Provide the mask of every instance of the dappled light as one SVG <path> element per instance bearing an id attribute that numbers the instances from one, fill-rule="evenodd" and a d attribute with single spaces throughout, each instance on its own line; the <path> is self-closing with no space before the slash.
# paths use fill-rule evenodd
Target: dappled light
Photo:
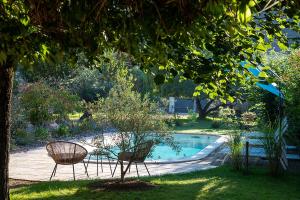
<path id="1" fill-rule="evenodd" d="M 300 197 L 298 191 L 300 184 L 299 174 L 288 175 L 280 179 L 276 179 L 267 176 L 265 170 L 257 169 L 253 169 L 252 175 L 244 175 L 241 173 L 236 173 L 227 167 L 221 167 L 215 169 L 184 174 L 172 175 L 168 175 L 159 177 L 143 178 L 140 180 L 149 181 L 158 187 L 144 191 L 113 192 L 103 191 L 95 191 L 88 189 L 88 184 L 95 181 L 60 182 L 42 183 L 29 186 L 12 190 L 12 200 L 39 200 L 76 199 L 80 200 L 89 199 L 96 199 L 100 198 L 107 199 L 153 199 L 154 194 L 156 199 L 188 199 L 192 200 L 203 199 L 256 199 L 297 199 Z M 104 180 L 96 180 L 99 181 L 106 181 Z M 281 187 L 276 186 L 281 185 Z"/>

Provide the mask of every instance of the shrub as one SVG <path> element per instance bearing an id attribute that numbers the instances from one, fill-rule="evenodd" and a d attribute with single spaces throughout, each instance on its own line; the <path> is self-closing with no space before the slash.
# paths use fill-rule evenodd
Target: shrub
<path id="1" fill-rule="evenodd" d="M 27 145 L 33 143 L 35 141 L 34 134 L 27 132 L 26 131 L 21 129 L 17 129 L 15 133 L 15 143 L 18 145 Z"/>
<path id="2" fill-rule="evenodd" d="M 235 132 L 230 134 L 228 142 L 228 146 L 230 150 L 230 154 L 231 162 L 233 169 L 239 171 L 242 169 L 242 152 L 243 146 L 241 133 L 239 132 Z"/>
<path id="3" fill-rule="evenodd" d="M 233 121 L 235 117 L 235 110 L 228 107 L 224 108 L 225 107 L 220 107 L 219 114 L 220 117 L 224 120 L 229 121 Z"/>
<path id="4" fill-rule="evenodd" d="M 265 126 L 263 130 L 264 136 L 262 139 L 263 148 L 264 148 L 268 161 L 270 174 L 273 176 L 278 176 L 281 172 L 281 165 L 280 160 L 282 155 L 283 141 L 283 133 L 279 133 L 276 137 L 275 132 L 276 134 L 276 128 L 278 123 L 273 123 L 269 122 L 268 125 Z M 279 122 L 278 119 L 277 122 Z"/>
<path id="5" fill-rule="evenodd" d="M 71 134 L 69 126 L 65 125 L 60 125 L 56 131 L 56 135 L 59 136 L 69 136 Z"/>
<path id="6" fill-rule="evenodd" d="M 95 130 L 96 128 L 96 124 L 94 120 L 89 118 L 85 118 L 87 119 L 83 119 L 80 123 L 79 121 L 78 124 L 80 131 L 86 131 Z"/>
<path id="7" fill-rule="evenodd" d="M 79 108 L 78 98 L 62 88 L 60 89 L 56 89 L 52 88 L 46 84 L 41 82 L 37 82 L 29 85 L 28 86 L 21 95 L 20 100 L 21 105 L 24 110 L 24 114 L 27 120 L 34 125 L 40 126 L 52 120 L 60 120 L 68 118 L 68 113 L 78 110 Z"/>
<path id="8" fill-rule="evenodd" d="M 223 126 L 223 122 L 221 121 L 213 121 L 211 125 L 211 128 L 216 129 L 221 128 Z"/>
<path id="9" fill-rule="evenodd" d="M 244 122 L 249 123 L 254 123 L 256 119 L 257 115 L 256 117 L 256 113 L 252 112 L 245 112 L 242 114 L 242 118 Z"/>
<path id="10" fill-rule="evenodd" d="M 197 121 L 198 115 L 197 117 L 197 113 L 195 113 L 192 109 L 188 109 L 188 117 L 187 117 L 189 120 L 194 122 Z"/>
<path id="11" fill-rule="evenodd" d="M 290 133 L 290 137 L 293 137 L 293 143 L 297 143 L 298 138 L 298 145 L 300 141 L 300 128 L 299 124 L 300 118 L 300 97 L 299 99 L 300 93 L 300 48 L 295 50 L 290 50 L 286 52 L 281 52 L 270 54 L 268 54 L 265 65 L 270 67 L 278 74 L 280 78 L 275 81 L 278 85 L 280 82 L 284 82 L 281 85 L 281 89 L 285 97 L 284 102 L 285 100 L 285 108 L 286 114 L 289 120 L 289 127 L 288 132 Z M 272 107 L 277 110 L 274 122 L 278 116 L 278 107 L 279 103 L 277 99 L 276 105 Z M 273 102 L 267 102 L 270 104 Z"/>
<path id="12" fill-rule="evenodd" d="M 35 137 L 36 138 L 40 140 L 44 140 L 43 141 L 48 139 L 50 135 L 49 134 L 48 130 L 46 128 L 42 127 L 38 127 L 36 128 L 34 133 Z"/>

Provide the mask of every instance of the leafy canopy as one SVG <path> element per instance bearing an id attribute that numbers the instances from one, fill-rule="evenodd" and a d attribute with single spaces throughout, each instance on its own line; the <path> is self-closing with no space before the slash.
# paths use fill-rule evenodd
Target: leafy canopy
<path id="1" fill-rule="evenodd" d="M 200 84 L 197 90 L 212 94 L 212 97 L 220 96 L 225 99 L 232 101 L 232 97 L 228 94 L 229 84 L 233 85 L 245 81 L 242 70 L 239 66 L 240 59 L 248 60 L 256 64 L 261 64 L 259 52 L 264 52 L 271 47 L 270 43 L 276 40 L 281 48 L 286 48 L 286 39 L 282 32 L 285 27 L 299 31 L 299 11 L 300 3 L 296 1 L 264 0 L 196 0 L 173 0 L 163 1 L 143 0 L 139 1 L 105 0 L 100 1 L 96 0 L 87 1 L 71 0 L 67 1 L 61 0 L 54 1 L 50 0 L 11 1 L 3 0 L 0 3 L 0 38 L 2 42 L 0 48 L 0 64 L 4 64 L 9 61 L 15 63 L 22 62 L 28 67 L 37 59 L 55 62 L 64 57 L 66 52 L 74 55 L 78 48 L 83 51 L 92 59 L 106 48 L 113 46 L 134 56 L 137 62 L 142 63 L 145 70 L 149 70 L 156 75 L 156 82 L 161 84 L 166 78 L 170 78 L 182 73 L 185 78 L 191 79 Z"/>

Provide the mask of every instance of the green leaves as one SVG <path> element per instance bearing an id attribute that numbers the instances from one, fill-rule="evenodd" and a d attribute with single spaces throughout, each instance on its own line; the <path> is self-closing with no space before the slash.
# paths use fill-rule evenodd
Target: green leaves
<path id="1" fill-rule="evenodd" d="M 7 54 L 3 51 L 0 51 L 0 63 L 1 65 L 5 63 L 7 58 Z"/>
<path id="2" fill-rule="evenodd" d="M 164 83 L 165 79 L 165 76 L 162 74 L 157 74 L 154 78 L 155 83 L 159 85 Z"/>
<path id="3" fill-rule="evenodd" d="M 244 5 L 241 5 L 237 13 L 238 17 L 238 21 L 242 23 L 246 23 L 250 21 L 252 17 L 252 13 L 250 7 L 248 5 L 242 6 Z"/>
<path id="4" fill-rule="evenodd" d="M 263 78 L 267 78 L 268 76 L 266 72 L 262 71 L 261 71 L 258 76 L 258 77 Z"/>

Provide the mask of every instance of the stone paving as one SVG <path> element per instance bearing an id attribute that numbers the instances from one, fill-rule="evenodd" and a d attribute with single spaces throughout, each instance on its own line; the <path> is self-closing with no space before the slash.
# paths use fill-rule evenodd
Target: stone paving
<path id="1" fill-rule="evenodd" d="M 14 179 L 18 179 L 40 181 L 45 181 L 49 180 L 52 171 L 55 164 L 53 160 L 48 155 L 45 147 L 40 147 L 32 150 L 16 153 L 11 154 L 9 167 L 10 173 L 9 177 Z M 213 164 L 212 160 L 208 157 L 199 161 L 187 162 L 183 163 L 161 164 L 149 164 L 147 165 L 151 175 L 157 175 L 178 173 L 189 172 L 199 170 L 203 170 L 213 168 L 217 166 Z M 108 164 L 103 164 L 103 173 L 99 164 L 99 176 L 97 176 L 97 171 L 96 164 L 92 164 L 90 163 L 88 167 L 88 172 L 91 180 L 97 178 L 104 179 L 112 178 L 111 174 L 110 169 Z M 72 165 L 66 166 L 58 165 L 56 175 L 52 180 L 73 180 L 73 174 Z M 76 179 L 88 179 L 85 173 L 83 163 L 75 164 L 75 169 Z M 147 175 L 147 171 L 143 165 L 138 165 L 138 168 L 140 176 L 144 176 Z M 126 176 L 128 177 L 137 176 L 135 166 L 131 166 L 131 172 Z M 119 172 L 120 168 L 118 166 L 116 173 L 115 178 L 119 177 Z M 115 166 L 113 163 L 112 170 L 113 170 Z"/>

